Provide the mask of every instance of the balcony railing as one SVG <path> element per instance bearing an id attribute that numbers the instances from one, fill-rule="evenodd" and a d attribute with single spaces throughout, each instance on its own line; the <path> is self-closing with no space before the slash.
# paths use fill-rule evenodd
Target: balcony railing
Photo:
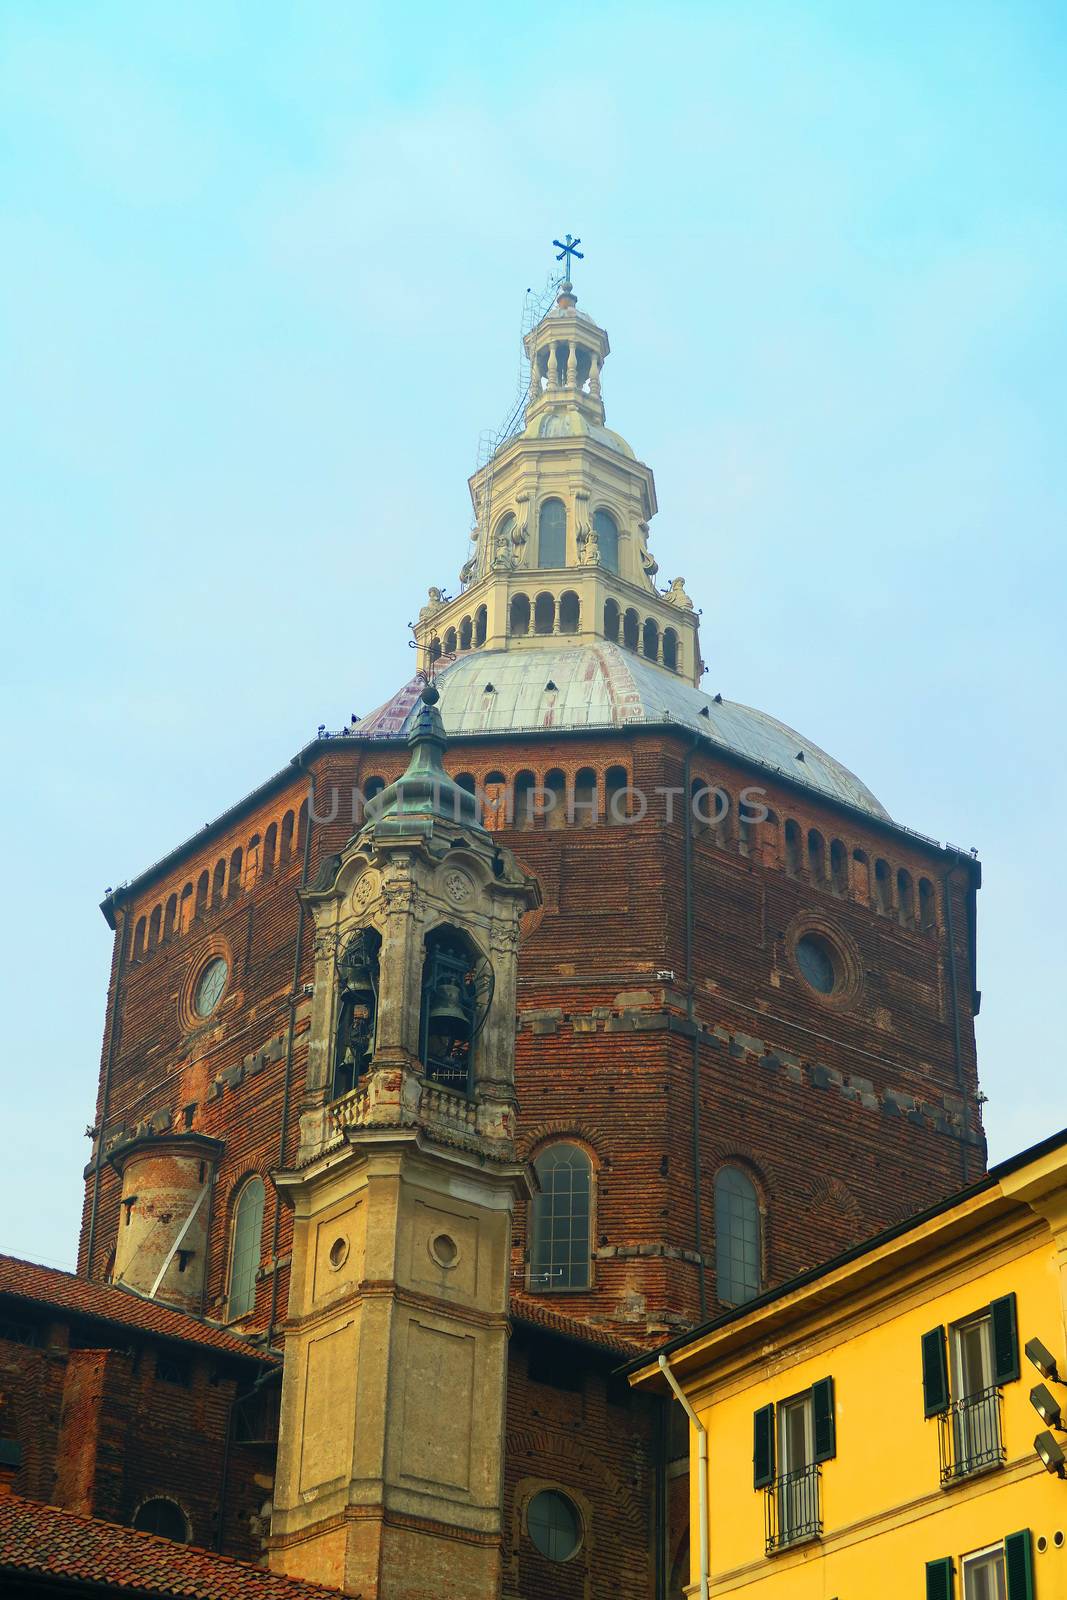
<path id="1" fill-rule="evenodd" d="M 1001 1464 L 1005 1459 L 1001 1425 L 1001 1389 L 993 1386 L 954 1402 L 938 1416 L 941 1484 L 947 1485 Z"/>
<path id="2" fill-rule="evenodd" d="M 821 1472 L 818 1464 L 814 1463 L 796 1470 L 780 1474 L 766 1489 L 765 1506 L 766 1552 L 770 1554 L 801 1542 L 819 1537 L 822 1531 L 820 1482 Z"/>

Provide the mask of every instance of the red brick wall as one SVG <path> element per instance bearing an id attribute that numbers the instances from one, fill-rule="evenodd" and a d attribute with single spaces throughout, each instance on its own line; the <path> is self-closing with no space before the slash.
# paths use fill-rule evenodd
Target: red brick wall
<path id="1" fill-rule="evenodd" d="M 692 841 L 692 1009 L 698 1036 L 700 1218 L 695 1213 L 692 1027 L 688 1019 L 683 803 L 654 797 L 647 819 L 631 826 L 510 828 L 502 835 L 541 881 L 545 908 L 530 917 L 520 958 L 518 1075 L 520 1144 L 528 1155 L 551 1136 L 572 1135 L 592 1150 L 597 1167 L 594 1286 L 552 1302 L 649 1339 L 716 1310 L 712 1197 L 715 1170 L 728 1158 L 749 1169 L 765 1209 L 765 1279 L 780 1280 L 954 1189 L 981 1170 L 985 1153 L 976 1119 L 968 869 L 921 840 L 702 751 L 692 761 L 691 775 L 731 790 L 762 782 L 776 817 L 743 854 L 735 828 Z M 291 1232 L 287 1213 L 277 1211 L 268 1172 L 279 1163 L 287 1052 L 293 1027 L 285 1159 L 294 1154 L 306 1054 L 307 1006 L 293 989 L 300 849 L 233 895 L 196 915 L 196 883 L 254 837 L 300 806 L 307 793 L 307 775 L 295 771 L 290 785 L 164 870 L 129 905 L 130 931 L 171 898 L 193 911 L 155 951 L 127 964 L 122 980 L 105 1133 L 166 1117 L 225 1142 L 212 1208 L 205 1309 L 224 1316 L 230 1223 L 239 1184 L 254 1170 L 267 1181 L 261 1280 L 249 1328 L 267 1328 L 277 1276 L 277 1323 L 284 1317 Z M 685 784 L 685 740 L 647 731 L 622 737 L 455 743 L 447 763 L 454 773 L 565 771 L 622 765 L 645 792 Z M 854 885 L 843 895 L 786 866 L 782 836 L 786 818 L 842 842 L 850 864 L 857 849 L 937 884 L 936 924 L 927 932 L 876 911 Z M 355 831 L 350 790 L 374 775 L 393 780 L 406 766 L 406 752 L 335 741 L 315 755 L 318 814 L 335 817 L 312 828 L 311 871 Z M 804 917 L 833 930 L 855 955 L 856 995 L 847 1007 L 826 1002 L 801 981 L 791 956 L 791 937 Z M 534 1415 L 534 1396 L 517 1368 L 509 1408 L 509 1432 L 524 1439 L 507 1466 L 513 1494 L 528 1451 L 582 1477 L 560 1440 L 599 1436 L 596 1407 L 568 1427 Z M 231 964 L 230 984 L 216 1015 L 188 1027 L 189 988 L 206 954 L 222 948 Z M 103 1167 L 93 1260 L 81 1267 L 102 1275 L 118 1224 L 119 1181 Z M 958 1068 L 941 878 L 951 870 L 961 1052 Z M 525 1278 L 526 1218 L 517 1218 L 514 1283 Z M 312 972 L 307 924 L 296 992 Z M 599 1504 L 609 1492 L 593 1474 L 584 1489 Z M 647 1473 L 630 1491 L 646 1514 Z M 522 1594 L 562 1580 L 558 1570 Z M 702 1306 L 697 1250 L 706 1261 Z"/>

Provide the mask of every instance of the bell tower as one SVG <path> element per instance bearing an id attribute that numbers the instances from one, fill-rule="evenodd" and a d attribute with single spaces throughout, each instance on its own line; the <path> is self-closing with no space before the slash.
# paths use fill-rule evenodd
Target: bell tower
<path id="1" fill-rule="evenodd" d="M 367 807 L 375 813 L 339 855 L 329 858 L 303 897 L 315 920 L 315 977 L 307 1086 L 296 1165 L 274 1178 L 295 1218 L 279 1455 L 270 1556 L 272 1569 L 331 1584 L 369 1600 L 472 1600 L 499 1593 L 508 1287 L 512 1209 L 529 1182 L 514 1154 L 516 969 L 520 917 L 541 902 L 536 882 L 477 823 L 473 797 L 450 781 L 441 762 L 445 739 L 432 683 L 422 693 L 407 773 Z"/>

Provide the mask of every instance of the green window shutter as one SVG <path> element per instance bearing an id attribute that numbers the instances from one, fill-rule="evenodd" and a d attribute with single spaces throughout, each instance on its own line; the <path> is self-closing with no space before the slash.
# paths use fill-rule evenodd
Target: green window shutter
<path id="1" fill-rule="evenodd" d="M 949 1403 L 946 1339 L 944 1327 L 939 1327 L 922 1336 L 921 1342 L 924 1415 L 928 1418 L 945 1411 Z"/>
<path id="2" fill-rule="evenodd" d="M 815 1383 L 812 1389 L 814 1436 L 814 1461 L 820 1462 L 833 1458 L 836 1454 L 836 1433 L 833 1378 L 826 1378 Z"/>
<path id="3" fill-rule="evenodd" d="M 767 1487 L 773 1482 L 775 1473 L 774 1427 L 774 1408 L 772 1404 L 758 1409 L 754 1415 L 754 1448 L 753 1463 L 754 1471 L 753 1482 L 756 1489 Z"/>
<path id="4" fill-rule="evenodd" d="M 1033 1600 L 1034 1594 L 1032 1560 L 1031 1534 L 1029 1529 L 1010 1534 L 1004 1542 L 1008 1600 Z"/>
<path id="5" fill-rule="evenodd" d="M 954 1590 L 954 1569 L 952 1559 L 946 1557 L 926 1564 L 926 1600 L 953 1600 Z"/>
<path id="6" fill-rule="evenodd" d="M 992 1323 L 994 1380 L 998 1385 L 1018 1380 L 1020 1374 L 1020 1365 L 1017 1330 L 1016 1299 L 1014 1293 L 991 1302 L 990 1310 Z"/>

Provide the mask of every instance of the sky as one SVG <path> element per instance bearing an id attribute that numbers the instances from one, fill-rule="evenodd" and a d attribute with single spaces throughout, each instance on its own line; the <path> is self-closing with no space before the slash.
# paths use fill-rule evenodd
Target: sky
<path id="1" fill-rule="evenodd" d="M 685 3 L 501 6 L 190 0 L 184 5 L 8 0 L 0 11 L 0 511 L 5 553 L 0 652 L 6 737 L 4 974 L 8 1031 L 0 1189 L 3 1251 L 73 1266 L 111 949 L 98 901 L 283 765 L 316 731 L 370 711 L 411 674 L 407 627 L 432 582 L 454 589 L 471 527 L 466 477 L 514 398 L 525 289 L 545 284 L 557 235 L 582 236 L 576 292 L 613 338 L 603 383 L 609 421 L 655 469 L 660 507 L 651 534 L 663 581 L 681 573 L 701 610 L 707 689 L 775 714 L 855 770 L 901 823 L 981 854 L 979 1059 L 991 1159 L 1007 1156 L 1066 1123 L 1060 1015 L 1067 889 L 1062 843 L 1067 339 L 1067 120 L 1063 115 L 1067 14 L 1057 3 Z"/>

